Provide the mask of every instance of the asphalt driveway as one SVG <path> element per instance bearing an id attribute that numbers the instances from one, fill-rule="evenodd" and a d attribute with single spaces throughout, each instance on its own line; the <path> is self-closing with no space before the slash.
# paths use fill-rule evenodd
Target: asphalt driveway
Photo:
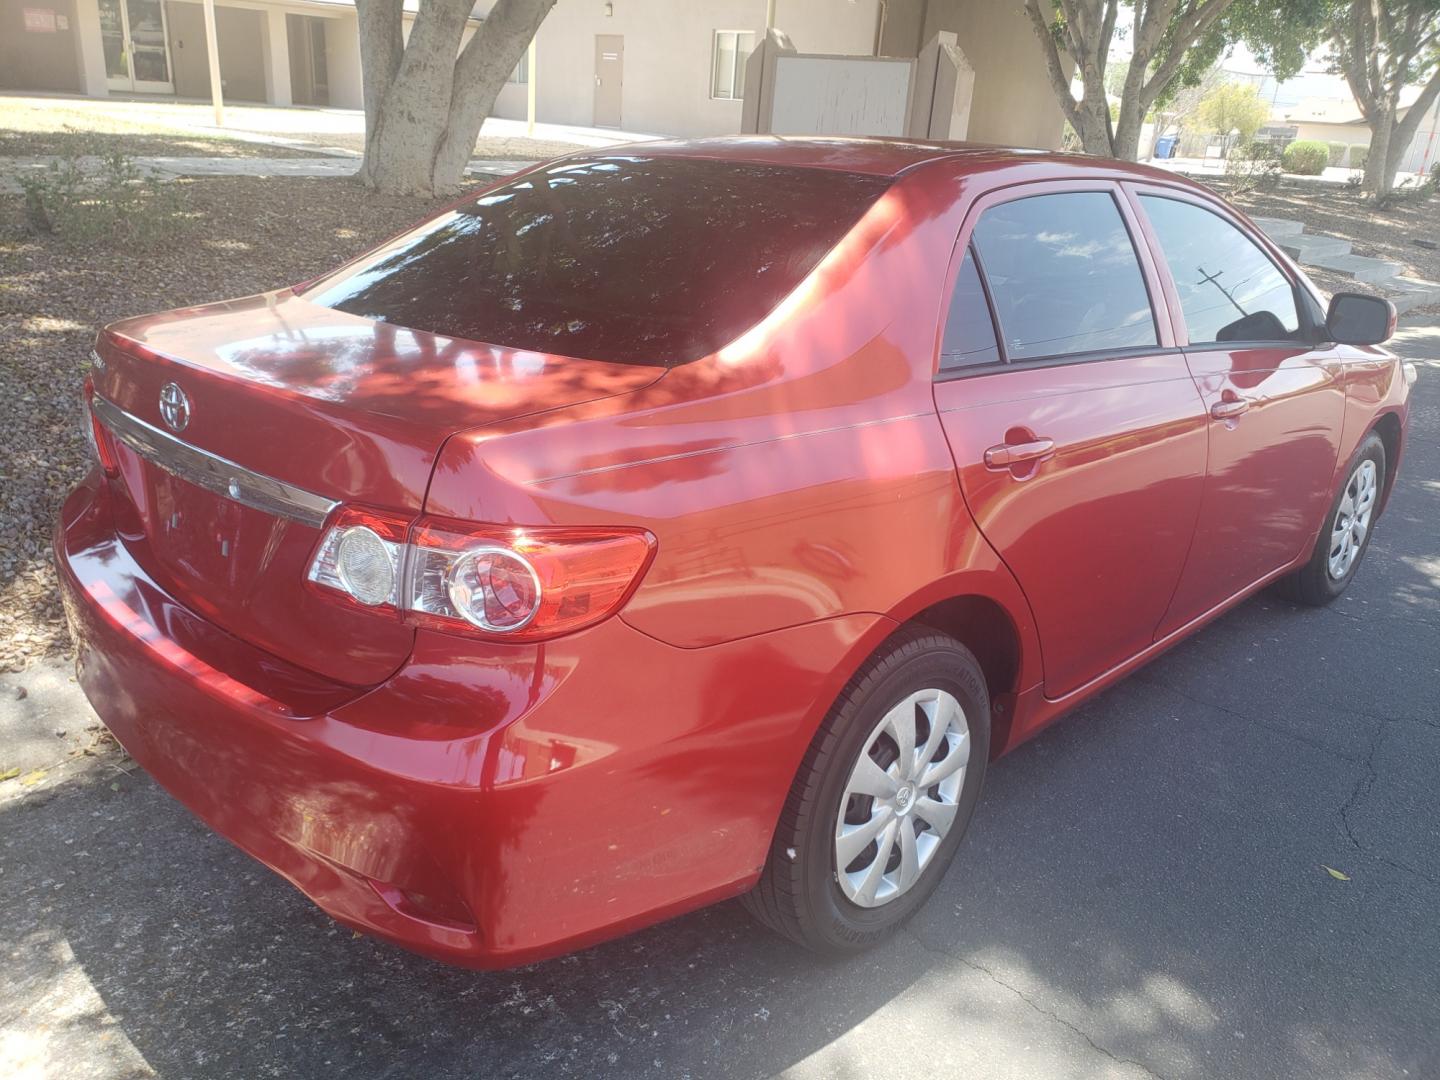
<path id="1" fill-rule="evenodd" d="M 1422 373 L 1405 472 L 1354 587 L 1329 610 L 1301 610 L 1267 595 L 1256 598 L 994 767 L 969 839 L 935 899 L 891 947 L 847 963 L 822 963 L 759 930 L 731 903 L 566 959 L 510 973 L 480 974 L 448 968 L 340 929 L 287 885 L 214 836 L 113 752 L 67 757 L 95 736 L 63 672 L 5 677 L 0 749 L 49 768 L 0 785 L 0 1072 L 23 1077 L 210 1077 L 797 1076 L 1365 1078 L 1440 1076 L 1440 466 L 1440 362 Z M 1404 348 L 1440 358 L 1436 331 L 1414 331 Z"/>

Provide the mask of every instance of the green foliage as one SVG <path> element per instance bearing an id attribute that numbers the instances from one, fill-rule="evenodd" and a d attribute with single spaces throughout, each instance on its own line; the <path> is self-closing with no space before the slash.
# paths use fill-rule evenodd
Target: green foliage
<path id="1" fill-rule="evenodd" d="M 1179 89 L 1198 85 L 1213 66 L 1237 44 L 1245 44 L 1266 72 L 1281 82 L 1301 72 L 1307 56 L 1325 39 L 1327 21 L 1339 0 L 1236 0 L 1204 35 L 1188 49 L 1175 82 L 1166 87 L 1158 103 L 1163 108 Z M 1162 60 L 1173 45 L 1168 35 L 1162 50 Z M 1176 11 L 1183 11 L 1186 5 L 1180 4 Z"/>
<path id="2" fill-rule="evenodd" d="M 1357 144 L 1351 146 L 1350 153 L 1350 167 L 1358 172 L 1363 172 L 1368 159 L 1369 149 L 1368 145 L 1361 145 Z"/>
<path id="3" fill-rule="evenodd" d="M 1269 191 L 1277 187 L 1282 177 L 1282 162 L 1273 144 L 1258 141 L 1234 147 L 1226 159 L 1226 175 L 1231 179 L 1231 194 L 1245 194 L 1255 190 Z"/>
<path id="4" fill-rule="evenodd" d="M 1249 84 L 1224 83 L 1214 88 L 1201 102 L 1198 111 L 1198 121 L 1204 129 L 1227 136 L 1233 132 L 1238 133 L 1240 145 L 1246 145 L 1253 141 L 1255 134 L 1268 118 L 1269 109 L 1259 96 L 1257 87 Z"/>
<path id="5" fill-rule="evenodd" d="M 157 247 L 173 239 L 185 226 L 180 197 L 176 184 L 162 182 L 123 153 L 113 151 L 100 155 L 73 154 L 53 160 L 44 169 L 22 174 L 18 179 L 23 194 L 25 221 L 33 232 L 58 235 L 67 241 L 86 244 L 105 243 L 136 248 Z"/>
<path id="6" fill-rule="evenodd" d="M 1285 149 L 1283 156 L 1284 171 L 1300 175 L 1321 175 L 1329 162 L 1329 148 L 1326 143 L 1316 140 L 1297 140 L 1290 143 Z"/>
<path id="7" fill-rule="evenodd" d="M 1328 143 L 1329 159 L 1329 165 L 1333 167 L 1338 167 L 1343 165 L 1348 148 L 1348 144 L 1336 141 L 1332 141 Z"/>
<path id="8" fill-rule="evenodd" d="M 1117 98 L 1122 97 L 1126 79 L 1128 75 L 1130 64 L 1128 60 L 1117 59 L 1107 63 L 1104 75 L 1104 86 L 1108 96 Z"/>

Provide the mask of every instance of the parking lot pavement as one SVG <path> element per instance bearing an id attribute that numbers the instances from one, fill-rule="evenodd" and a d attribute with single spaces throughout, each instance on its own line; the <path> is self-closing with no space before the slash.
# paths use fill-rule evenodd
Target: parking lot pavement
<path id="1" fill-rule="evenodd" d="M 0 784 L 0 929 L 6 976 L 0 988 L 0 1074 L 60 1077 L 648 1077 L 860 1077 L 895 1074 L 1029 1078 L 1156 1077 L 1379 1078 L 1440 1076 L 1440 795 L 1440 370 L 1420 381 L 1405 472 L 1355 585 L 1329 610 L 1302 610 L 1261 595 L 996 765 L 966 846 L 932 903 L 890 947 L 847 963 L 822 963 L 758 930 L 730 903 L 556 962 L 496 975 L 451 969 L 340 929 L 281 881 L 208 832 L 142 774 L 122 774 L 114 754 L 71 758 L 31 786 Z M 19 747 L 18 725 L 85 730 L 73 683 L 32 673 L 31 721 L 13 711 L 2 745 Z M 43 733 L 25 744 L 32 759 L 47 752 Z"/>

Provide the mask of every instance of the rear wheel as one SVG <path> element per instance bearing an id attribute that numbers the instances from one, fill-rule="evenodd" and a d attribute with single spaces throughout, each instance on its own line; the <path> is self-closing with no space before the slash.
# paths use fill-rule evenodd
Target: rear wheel
<path id="1" fill-rule="evenodd" d="M 1280 580 L 1278 590 L 1289 599 L 1312 606 L 1322 606 L 1337 598 L 1353 579 L 1370 541 L 1385 481 L 1387 465 L 1384 444 L 1377 434 L 1371 432 L 1352 459 L 1350 469 L 1337 495 L 1306 567 Z"/>
<path id="2" fill-rule="evenodd" d="M 895 634 L 850 681 L 831 710 L 806 755 L 787 800 L 761 880 L 743 903 L 762 923 L 812 949 L 832 953 L 853 953 L 881 941 L 906 921 L 934 892 L 965 832 L 981 790 L 989 749 L 989 700 L 981 670 L 970 651 L 950 637 L 924 628 Z"/>

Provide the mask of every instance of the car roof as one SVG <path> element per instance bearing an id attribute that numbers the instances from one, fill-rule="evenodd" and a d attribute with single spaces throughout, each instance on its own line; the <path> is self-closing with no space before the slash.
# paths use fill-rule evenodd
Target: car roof
<path id="1" fill-rule="evenodd" d="M 890 137 L 841 136 L 738 135 L 692 139 L 668 139 L 606 147 L 576 155 L 591 158 L 615 156 L 671 156 L 837 170 L 880 176 L 897 177 L 919 167 L 944 161 L 961 162 L 979 172 L 1016 164 L 1054 166 L 1056 179 L 1068 173 L 1184 183 L 1176 174 L 1149 166 L 1112 159 L 1064 152 L 963 142 L 929 141 Z"/>

